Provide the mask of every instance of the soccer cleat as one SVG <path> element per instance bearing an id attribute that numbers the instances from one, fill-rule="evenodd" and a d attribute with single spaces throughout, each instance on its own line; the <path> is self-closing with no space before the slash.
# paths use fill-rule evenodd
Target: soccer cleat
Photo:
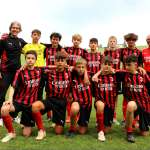
<path id="1" fill-rule="evenodd" d="M 127 141 L 133 143 L 135 143 L 135 139 L 132 133 L 127 133 Z"/>
<path id="2" fill-rule="evenodd" d="M 106 139 L 103 131 L 100 131 L 98 134 L 98 140 L 104 142 Z"/>
<path id="3" fill-rule="evenodd" d="M 3 127 L 3 120 L 4 119 L 0 118 L 0 126 Z"/>
<path id="4" fill-rule="evenodd" d="M 13 140 L 16 136 L 16 134 L 14 133 L 9 133 L 0 141 L 4 143 L 5 143 L 11 140 L 12 138 Z"/>
<path id="5" fill-rule="evenodd" d="M 41 130 L 38 131 L 38 137 L 37 135 L 36 140 L 42 140 L 45 136 L 46 138 L 46 132 L 45 131 L 41 129 Z"/>

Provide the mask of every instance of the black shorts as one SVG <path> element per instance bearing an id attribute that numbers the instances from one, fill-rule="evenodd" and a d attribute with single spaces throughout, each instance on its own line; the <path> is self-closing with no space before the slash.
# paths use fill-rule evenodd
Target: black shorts
<path id="1" fill-rule="evenodd" d="M 49 111 L 52 110 L 53 114 L 52 121 L 58 125 L 64 126 L 65 124 L 66 108 L 66 99 L 62 98 L 62 99 L 54 97 L 50 97 L 52 98 L 49 98 L 41 102 L 44 104 L 45 108 L 44 110 L 41 110 L 41 113 L 44 114 Z"/>
<path id="2" fill-rule="evenodd" d="M 112 123 L 113 123 L 114 109 L 109 107 L 107 106 L 109 105 L 105 105 L 104 110 L 104 123 L 105 127 L 111 127 Z"/>
<path id="3" fill-rule="evenodd" d="M 139 129 L 142 131 L 149 131 L 150 121 L 150 113 L 146 112 L 140 107 L 137 105 L 138 107 L 136 111 L 134 112 L 134 116 L 135 118 L 138 114 L 139 116 Z"/>
<path id="4" fill-rule="evenodd" d="M 21 117 L 21 122 L 19 122 L 25 126 L 30 127 L 36 126 L 35 125 L 35 123 L 33 118 L 32 117 L 32 113 L 31 106 L 27 106 L 22 104 L 17 103 L 19 102 L 13 101 L 13 105 L 15 109 L 15 112 L 10 112 L 10 114 L 13 118 L 17 117 L 18 113 L 21 112 L 22 112 Z"/>
<path id="5" fill-rule="evenodd" d="M 91 81 L 91 89 L 92 97 L 95 97 L 96 96 L 95 83 L 96 82 Z"/>
<path id="6" fill-rule="evenodd" d="M 117 95 L 122 94 L 123 93 L 122 88 L 122 82 L 117 82 Z"/>
<path id="7" fill-rule="evenodd" d="M 78 125 L 82 126 L 87 127 L 89 122 L 91 111 L 92 106 L 89 107 L 89 105 L 85 106 L 80 105 L 79 117 L 78 124 Z"/>

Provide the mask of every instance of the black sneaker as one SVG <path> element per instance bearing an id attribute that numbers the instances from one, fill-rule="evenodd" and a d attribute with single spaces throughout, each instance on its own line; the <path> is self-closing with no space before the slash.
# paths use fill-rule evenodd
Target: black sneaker
<path id="1" fill-rule="evenodd" d="M 75 136 L 75 131 L 70 130 L 66 133 L 66 137 L 70 137 L 71 138 Z"/>
<path id="2" fill-rule="evenodd" d="M 135 143 L 135 139 L 132 133 L 127 133 L 127 138 L 128 142 Z"/>

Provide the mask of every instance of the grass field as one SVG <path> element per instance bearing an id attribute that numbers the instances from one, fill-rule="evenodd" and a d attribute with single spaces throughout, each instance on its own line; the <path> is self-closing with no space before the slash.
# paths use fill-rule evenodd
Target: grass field
<path id="1" fill-rule="evenodd" d="M 0 141 L 0 150 L 110 150 L 108 149 L 115 150 L 150 150 L 150 136 L 148 137 L 142 137 L 137 134 L 139 133 L 135 131 L 136 143 L 132 144 L 127 142 L 126 139 L 126 135 L 122 127 L 121 126 L 113 125 L 112 131 L 106 135 L 106 141 L 104 142 L 103 143 L 97 140 L 97 134 L 95 126 L 95 109 L 93 108 L 91 115 L 89 126 L 89 132 L 85 135 L 76 135 L 75 137 L 71 138 L 66 138 L 65 133 L 63 134 L 65 135 L 55 135 L 53 128 L 50 128 L 50 123 L 46 120 L 46 116 L 43 117 L 47 133 L 47 137 L 42 141 L 36 141 L 35 138 L 37 134 L 37 128 L 33 128 L 33 133 L 31 137 L 30 138 L 26 138 L 22 136 L 22 130 L 19 125 L 18 125 L 14 123 L 17 135 L 17 138 L 13 140 L 8 143 L 1 143 Z M 122 115 L 121 107 L 122 101 L 122 96 L 120 96 L 119 99 L 118 107 L 117 112 L 117 117 L 119 121 L 121 121 Z M 6 133 L 6 129 L 4 127 L 0 127 L 0 138 L 4 137 Z M 69 127 L 67 124 L 65 127 L 65 131 L 66 133 Z M 24 58 L 21 59 L 24 60 Z"/>
<path id="2" fill-rule="evenodd" d="M 26 138 L 21 135 L 22 131 L 19 125 L 18 125 L 14 123 L 17 134 L 17 138 L 13 140 L 8 143 L 0 143 L 0 150 L 52 150 L 60 150 L 58 149 L 65 150 L 110 150 L 108 149 L 115 150 L 131 150 L 129 149 L 136 150 L 150 150 L 150 136 L 148 137 L 142 137 L 137 134 L 139 133 L 135 131 L 136 143 L 132 144 L 127 142 L 125 138 L 126 138 L 125 132 L 121 126 L 113 125 L 112 131 L 106 135 L 106 141 L 104 142 L 103 143 L 97 140 L 97 134 L 95 126 L 95 112 L 94 108 L 93 108 L 90 120 L 89 127 L 89 132 L 85 135 L 78 135 L 78 133 L 75 137 L 71 138 L 66 138 L 65 134 L 63 135 L 55 135 L 53 128 L 50 128 L 50 123 L 47 121 L 45 116 L 43 117 L 45 126 L 46 126 L 47 136 L 43 141 L 35 141 L 35 137 L 37 134 L 37 129 L 33 127 L 33 133 L 31 137 L 30 138 Z M 122 115 L 121 110 L 122 96 L 120 96 L 119 99 L 119 103 L 117 113 L 119 122 L 121 120 Z M 0 138 L 2 138 L 6 133 L 6 129 L 2 127 L 0 127 Z M 65 128 L 65 132 L 67 131 L 68 127 L 66 124 Z"/>

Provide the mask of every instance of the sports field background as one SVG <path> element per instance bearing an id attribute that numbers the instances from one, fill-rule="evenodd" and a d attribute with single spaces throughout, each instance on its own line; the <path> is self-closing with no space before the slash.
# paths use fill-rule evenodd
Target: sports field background
<path id="1" fill-rule="evenodd" d="M 37 134 L 37 127 L 33 128 L 33 133 L 31 137 L 27 138 L 23 137 L 22 134 L 22 130 L 20 126 L 15 123 L 14 124 L 16 131 L 17 135 L 16 139 L 13 140 L 7 143 L 1 143 L 0 141 L 0 150 L 150 150 L 150 136 L 148 137 L 143 137 L 139 136 L 138 131 L 135 132 L 136 142 L 132 144 L 133 143 L 128 143 L 126 140 L 126 135 L 122 126 L 114 125 L 113 124 L 112 131 L 106 135 L 106 140 L 105 142 L 101 142 L 97 140 L 97 134 L 95 126 L 95 110 L 93 107 L 92 111 L 89 126 L 89 130 L 87 134 L 85 135 L 81 135 L 77 134 L 75 137 L 71 138 L 66 138 L 65 134 L 70 126 L 66 124 L 65 128 L 65 132 L 64 135 L 55 135 L 54 130 L 54 129 L 50 127 L 51 122 L 47 122 L 46 116 L 43 116 L 43 118 L 47 133 L 47 135 L 45 139 L 41 141 L 36 141 L 35 138 Z M 120 122 L 122 119 L 122 96 L 123 95 L 119 96 L 117 112 L 117 117 Z M 0 127 L 0 138 L 4 137 L 6 133 L 7 133 L 5 128 L 4 127 Z"/>

